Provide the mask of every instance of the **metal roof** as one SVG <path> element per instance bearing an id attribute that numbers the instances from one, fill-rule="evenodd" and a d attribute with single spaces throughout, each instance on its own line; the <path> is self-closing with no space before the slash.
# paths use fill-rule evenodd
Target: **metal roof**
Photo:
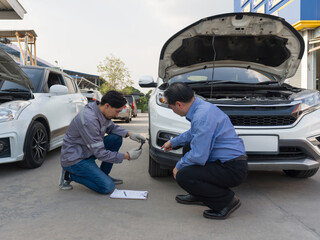
<path id="1" fill-rule="evenodd" d="M 8 53 L 14 56 L 18 59 L 20 59 L 20 51 L 18 47 L 16 45 L 12 44 L 6 44 L 0 43 L 0 48 L 7 52 Z M 38 58 L 37 60 L 37 64 L 38 66 L 47 67 L 54 67 L 54 65 L 49 63 L 42 59 Z"/>
<path id="2" fill-rule="evenodd" d="M 12 38 L 16 38 L 16 33 L 18 33 L 20 37 L 25 37 L 23 36 L 29 35 L 35 37 L 37 37 L 37 35 L 34 30 L 0 30 L 0 37 Z M 1 13 L 0 15 L 1 17 Z"/>
<path id="3" fill-rule="evenodd" d="M 22 6 L 17 0 L 0 0 L 0 19 L 23 19 L 24 15 L 25 14 L 27 13 L 25 9 Z"/>

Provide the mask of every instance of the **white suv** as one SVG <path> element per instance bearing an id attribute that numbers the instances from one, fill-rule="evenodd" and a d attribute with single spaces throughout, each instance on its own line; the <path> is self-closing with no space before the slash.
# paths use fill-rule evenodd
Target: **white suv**
<path id="1" fill-rule="evenodd" d="M 35 168 L 41 166 L 45 158 L 47 151 L 54 149 L 62 145 L 63 137 L 66 130 L 71 121 L 80 110 L 84 107 L 87 102 L 70 76 L 58 70 L 44 67 L 18 66 L 7 53 L 0 49 L 0 163 L 18 162 L 22 167 L 31 168 Z"/>
<path id="2" fill-rule="evenodd" d="M 167 176 L 183 154 L 181 148 L 167 153 L 163 152 L 160 148 L 165 142 L 190 128 L 189 122 L 174 113 L 169 109 L 163 94 L 167 86 L 174 82 L 185 82 L 194 90 L 196 97 L 204 99 L 216 105 L 229 116 L 238 134 L 244 141 L 248 157 L 249 170 L 283 170 L 287 176 L 305 178 L 313 176 L 319 168 L 320 154 L 320 95 L 318 91 L 308 90 L 294 87 L 284 83 L 285 79 L 292 77 L 295 73 L 301 60 L 304 50 L 304 42 L 299 33 L 288 23 L 281 18 L 269 15 L 253 13 L 231 13 L 205 18 L 183 29 L 169 39 L 164 45 L 160 54 L 159 69 L 159 77 L 156 84 L 151 77 L 145 76 L 140 78 L 139 83 L 140 87 L 155 87 L 149 101 L 149 144 L 150 148 L 149 167 L 150 176 Z"/>

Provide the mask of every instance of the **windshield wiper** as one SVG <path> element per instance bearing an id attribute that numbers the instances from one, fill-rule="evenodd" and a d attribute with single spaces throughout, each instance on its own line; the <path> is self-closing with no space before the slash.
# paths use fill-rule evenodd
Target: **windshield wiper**
<path id="1" fill-rule="evenodd" d="M 255 84 L 258 85 L 266 85 L 275 84 L 279 84 L 279 82 L 275 81 L 270 81 L 268 82 L 260 82 Z"/>
<path id="2" fill-rule="evenodd" d="M 217 81 L 213 80 L 215 81 L 209 80 L 211 81 L 201 81 L 193 82 L 189 83 L 191 82 L 185 82 L 188 84 L 200 84 L 198 83 L 205 84 L 226 84 L 224 83 L 233 84 L 246 84 L 248 83 L 237 82 L 225 80 L 221 81 Z"/>
<path id="3" fill-rule="evenodd" d="M 28 92 L 29 94 L 30 91 L 23 89 L 15 88 L 11 88 L 9 89 L 5 89 L 0 91 L 13 92 Z"/>

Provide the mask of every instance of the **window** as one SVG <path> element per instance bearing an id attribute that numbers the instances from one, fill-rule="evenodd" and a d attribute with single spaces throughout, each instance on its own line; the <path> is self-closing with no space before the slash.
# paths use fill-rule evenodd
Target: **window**
<path id="1" fill-rule="evenodd" d="M 51 86 L 56 85 L 64 85 L 64 81 L 62 80 L 62 76 L 60 74 L 56 74 L 56 73 L 51 72 L 49 73 L 48 82 L 48 88 L 50 89 Z"/>
<path id="2" fill-rule="evenodd" d="M 76 93 L 77 91 L 74 85 L 73 81 L 70 77 L 66 76 L 64 76 L 65 82 L 66 82 L 66 86 L 67 86 L 69 91 L 67 92 L 72 93 Z"/>

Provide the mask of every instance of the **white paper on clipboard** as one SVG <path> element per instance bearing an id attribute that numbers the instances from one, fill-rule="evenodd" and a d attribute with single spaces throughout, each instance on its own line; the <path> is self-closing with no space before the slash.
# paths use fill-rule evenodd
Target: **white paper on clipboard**
<path id="1" fill-rule="evenodd" d="M 119 199 L 134 199 L 143 200 L 147 199 L 148 195 L 148 191 L 144 191 L 130 190 L 121 190 L 115 189 L 111 195 L 110 194 L 110 198 Z"/>

